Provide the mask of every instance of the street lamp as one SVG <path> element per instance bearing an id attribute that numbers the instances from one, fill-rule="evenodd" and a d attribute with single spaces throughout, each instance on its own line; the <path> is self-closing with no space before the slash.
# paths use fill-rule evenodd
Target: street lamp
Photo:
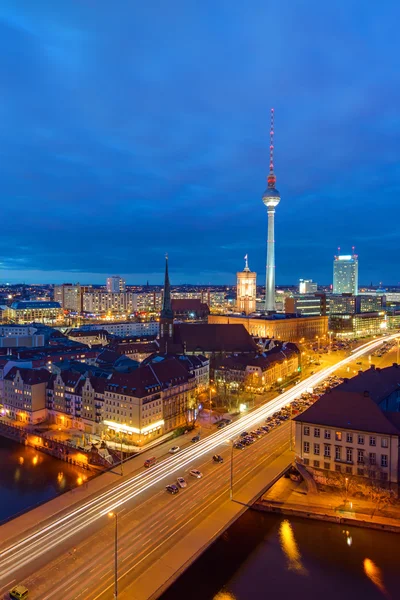
<path id="1" fill-rule="evenodd" d="M 230 470 L 230 499 L 232 502 L 233 498 L 233 458 L 234 440 L 232 439 L 228 439 L 227 442 L 231 444 L 231 451 Z"/>
<path id="2" fill-rule="evenodd" d="M 209 405 L 210 403 L 209 412 L 209 418 L 210 428 L 211 426 L 212 408 L 212 393 L 215 393 L 216 391 L 214 388 L 210 387 L 209 390 Z"/>
<path id="3" fill-rule="evenodd" d="M 345 504 L 347 503 L 348 491 L 348 477 L 346 477 L 345 480 L 345 489 L 346 493 L 345 498 Z"/>
<path id="4" fill-rule="evenodd" d="M 332 337 L 333 333 L 332 331 L 328 331 L 329 339 L 329 352 L 331 352 L 332 342 Z"/>
<path id="5" fill-rule="evenodd" d="M 114 550 L 114 599 L 117 600 L 118 596 L 118 513 L 110 511 L 108 514 L 109 517 L 115 519 L 115 529 Z"/>

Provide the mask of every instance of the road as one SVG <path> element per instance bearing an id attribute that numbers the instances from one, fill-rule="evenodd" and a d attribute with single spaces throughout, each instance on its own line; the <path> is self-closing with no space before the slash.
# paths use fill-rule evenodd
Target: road
<path id="1" fill-rule="evenodd" d="M 119 514 L 119 583 L 122 597 L 124 588 L 132 581 L 174 542 L 174 536 L 181 536 L 194 524 L 218 508 L 218 503 L 226 500 L 229 488 L 230 466 L 230 440 L 235 439 L 241 431 L 252 429 L 275 411 L 292 401 L 307 389 L 316 385 L 335 370 L 343 368 L 380 344 L 382 340 L 374 340 L 335 365 L 327 367 L 223 429 L 161 461 L 149 470 L 143 470 L 93 498 L 76 505 L 40 524 L 20 538 L 7 543 L 7 547 L 1 547 L 0 594 L 18 581 L 28 585 L 32 600 L 50 600 L 54 598 L 95 600 L 112 598 L 113 566 L 113 520 L 108 517 L 109 510 Z M 289 440 L 289 422 L 268 434 L 243 451 L 234 451 L 234 480 L 236 486 L 243 485 L 262 461 L 267 461 L 287 447 Z M 174 482 L 180 474 L 191 480 L 186 488 L 174 497 L 165 493 L 165 484 Z M 205 476 L 199 480 L 192 479 L 187 472 L 192 468 L 199 468 Z M 214 464 L 210 458 L 216 451 L 224 457 L 224 464 Z M 384 341 L 396 336 L 385 336 Z"/>

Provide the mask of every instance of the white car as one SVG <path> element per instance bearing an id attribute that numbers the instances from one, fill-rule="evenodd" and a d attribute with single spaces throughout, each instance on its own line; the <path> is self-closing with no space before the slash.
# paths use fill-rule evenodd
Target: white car
<path id="1" fill-rule="evenodd" d="M 192 470 L 190 470 L 190 475 L 198 479 L 202 477 L 202 473 L 198 470 L 194 469 Z"/>
<path id="2" fill-rule="evenodd" d="M 178 452 L 180 449 L 180 447 L 178 446 L 174 446 L 169 449 L 169 453 L 173 454 Z"/>
<path id="3" fill-rule="evenodd" d="M 185 488 L 187 487 L 187 483 L 185 479 L 182 477 L 178 477 L 177 480 L 178 486 L 181 488 Z"/>

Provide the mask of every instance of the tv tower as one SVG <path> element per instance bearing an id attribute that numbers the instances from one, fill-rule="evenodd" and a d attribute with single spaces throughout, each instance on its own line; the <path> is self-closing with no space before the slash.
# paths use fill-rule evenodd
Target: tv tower
<path id="1" fill-rule="evenodd" d="M 266 269 L 266 286 L 265 309 L 268 312 L 275 311 L 275 252 L 274 225 L 275 207 L 280 203 L 280 193 L 275 189 L 276 177 L 274 173 L 274 109 L 271 107 L 270 143 L 270 157 L 269 174 L 267 178 L 268 186 L 262 197 L 263 202 L 267 208 L 268 218 L 267 260 Z"/>

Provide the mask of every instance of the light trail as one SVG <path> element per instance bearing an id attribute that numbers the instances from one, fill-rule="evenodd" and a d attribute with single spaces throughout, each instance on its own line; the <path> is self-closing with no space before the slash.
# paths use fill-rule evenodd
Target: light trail
<path id="1" fill-rule="evenodd" d="M 176 474 L 219 446 L 226 443 L 227 439 L 233 439 L 244 430 L 253 428 L 266 418 L 286 405 L 292 402 L 309 388 L 316 386 L 333 373 L 362 355 L 385 342 L 399 337 L 399 332 L 392 335 L 373 340 L 352 352 L 350 356 L 306 379 L 262 406 L 243 416 L 235 422 L 211 434 L 206 438 L 155 465 L 149 469 L 133 476 L 124 482 L 119 483 L 115 487 L 59 517 L 54 519 L 48 524 L 5 549 L 0 553 L 1 567 L 1 579 L 7 578 L 19 569 L 32 562 L 91 525 L 111 511 L 115 511 L 124 504 L 167 478 Z"/>

